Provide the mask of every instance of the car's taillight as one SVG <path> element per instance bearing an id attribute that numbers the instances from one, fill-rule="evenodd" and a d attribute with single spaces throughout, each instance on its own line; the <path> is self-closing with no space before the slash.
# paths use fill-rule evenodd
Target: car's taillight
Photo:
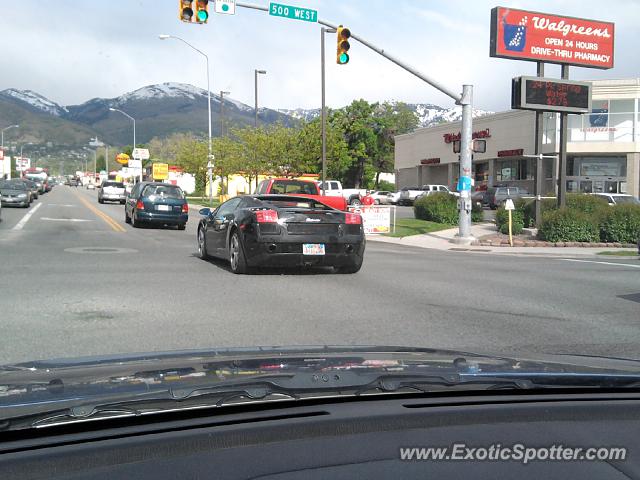
<path id="1" fill-rule="evenodd" d="M 362 218 L 359 214 L 351 213 L 345 213 L 345 223 L 348 224 L 362 224 Z"/>
<path id="2" fill-rule="evenodd" d="M 144 210 L 144 205 L 142 201 L 143 200 L 138 200 L 136 204 L 136 209 L 143 210 Z"/>
<path id="3" fill-rule="evenodd" d="M 188 204 L 186 204 L 186 203 L 182 205 L 182 213 L 188 213 L 189 209 Z"/>
<path id="4" fill-rule="evenodd" d="M 274 210 L 259 210 L 255 212 L 257 223 L 276 223 L 278 219 L 278 212 Z"/>

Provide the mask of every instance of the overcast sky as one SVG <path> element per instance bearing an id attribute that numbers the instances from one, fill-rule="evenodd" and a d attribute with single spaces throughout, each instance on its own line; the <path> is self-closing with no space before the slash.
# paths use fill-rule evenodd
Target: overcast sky
<path id="1" fill-rule="evenodd" d="M 23 0 L 15 2 L 3 1 L 0 17 L 1 59 L 0 88 L 31 89 L 63 105 L 78 104 L 95 97 L 114 97 L 146 85 L 170 81 L 188 83 L 207 88 L 204 58 L 176 40 L 159 41 L 157 34 L 164 33 L 182 37 L 209 54 L 213 91 L 231 90 L 231 97 L 253 106 L 253 69 L 266 69 L 269 74 L 260 77 L 260 105 L 275 108 L 317 108 L 320 103 L 319 25 L 273 17 L 264 12 L 239 8 L 234 16 L 212 14 L 208 25 L 185 25 L 177 19 L 178 0 Z M 535 62 L 489 58 L 490 8 L 499 5 L 615 22 L 615 68 L 610 70 L 571 68 L 571 78 L 583 79 L 640 77 L 640 0 L 532 0 L 491 2 L 476 0 L 280 0 L 285 3 L 317 9 L 321 19 L 341 24 L 459 92 L 464 82 L 475 85 L 475 107 L 497 111 L 509 108 L 511 76 L 535 74 Z M 372 101 L 394 100 L 452 105 L 452 100 L 359 43 L 352 41 L 349 65 L 335 65 L 335 36 L 327 37 L 327 105 L 342 106 L 359 97 Z M 548 67 L 546 76 L 559 76 L 559 66 Z M 252 0 L 257 4 L 268 6 L 267 0 Z"/>

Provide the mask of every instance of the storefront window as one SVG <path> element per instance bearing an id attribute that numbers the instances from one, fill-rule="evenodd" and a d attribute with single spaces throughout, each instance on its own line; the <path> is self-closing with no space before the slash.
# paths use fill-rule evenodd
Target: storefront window
<path id="1" fill-rule="evenodd" d="M 614 141 L 620 141 L 633 142 L 633 127 L 635 104 L 635 99 L 624 99 L 622 100 L 610 100 L 609 124 L 612 130 Z"/>
<path id="2" fill-rule="evenodd" d="M 543 172 L 544 178 L 548 180 L 553 178 L 554 168 L 554 160 L 545 158 L 544 160 L 543 158 Z"/>
<path id="3" fill-rule="evenodd" d="M 481 184 L 488 184 L 489 166 L 487 162 L 480 163 L 474 164 L 474 177 L 476 185 L 477 186 Z"/>
<path id="4" fill-rule="evenodd" d="M 594 156 L 592 157 L 568 157 L 567 162 L 567 176 L 572 176 L 595 177 L 599 176 L 610 177 L 622 177 L 626 176 L 626 157 L 602 157 Z"/>
<path id="5" fill-rule="evenodd" d="M 566 186 L 566 191 L 570 193 L 576 193 L 578 190 L 578 182 L 574 180 L 568 180 Z"/>
<path id="6" fill-rule="evenodd" d="M 512 160 L 504 160 L 496 162 L 496 178 L 498 182 L 504 181 L 527 180 L 533 179 L 534 168 L 533 170 L 530 160 L 526 159 L 516 159 Z"/>

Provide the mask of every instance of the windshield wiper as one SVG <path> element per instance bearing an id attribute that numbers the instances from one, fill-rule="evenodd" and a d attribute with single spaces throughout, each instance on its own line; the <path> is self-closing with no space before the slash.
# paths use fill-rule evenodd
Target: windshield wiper
<path id="1" fill-rule="evenodd" d="M 473 373 L 393 372 L 340 370 L 314 373 L 309 372 L 281 373 L 248 378 L 244 380 L 233 379 L 212 385 L 185 385 L 175 388 L 163 388 L 132 398 L 126 398 L 122 394 L 99 397 L 64 408 L 55 408 L 37 413 L 28 413 L 5 419 L 0 425 L 0 430 L 48 426 L 61 423 L 150 414 L 196 407 L 202 408 L 223 406 L 256 401 L 298 400 L 307 398 L 355 396 L 390 393 L 430 393 L 446 390 L 470 391 L 477 390 L 536 390 L 566 388 L 640 388 L 640 374 L 622 374 L 535 372 L 479 372 Z"/>

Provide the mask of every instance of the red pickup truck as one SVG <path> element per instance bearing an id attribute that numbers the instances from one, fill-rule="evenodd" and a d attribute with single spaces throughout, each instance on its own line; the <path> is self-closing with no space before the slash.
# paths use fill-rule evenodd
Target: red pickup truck
<path id="1" fill-rule="evenodd" d="M 259 183 L 255 193 L 258 194 L 289 194 L 303 196 L 315 199 L 329 206 L 343 211 L 347 211 L 347 201 L 342 197 L 322 196 L 317 183 L 312 181 L 284 178 L 272 178 L 264 180 Z"/>

